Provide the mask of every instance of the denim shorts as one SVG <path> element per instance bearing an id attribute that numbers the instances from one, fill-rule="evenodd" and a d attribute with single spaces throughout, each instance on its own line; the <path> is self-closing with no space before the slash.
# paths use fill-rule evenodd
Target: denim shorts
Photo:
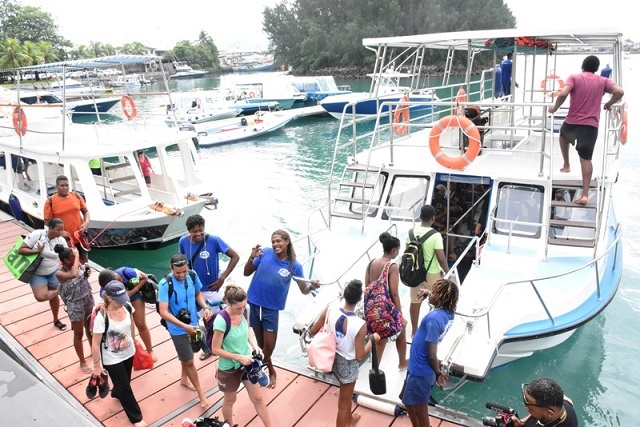
<path id="1" fill-rule="evenodd" d="M 39 286 L 46 284 L 50 288 L 57 288 L 59 282 L 56 276 L 57 270 L 52 273 L 47 275 L 38 275 L 34 274 L 31 279 L 29 283 L 31 287 Z"/>
<path id="2" fill-rule="evenodd" d="M 431 375 L 426 377 L 424 376 L 418 376 L 407 373 L 403 387 L 404 391 L 404 395 L 402 397 L 402 403 L 405 405 L 425 405 L 429 403 L 431 391 L 436 379 L 435 372 Z"/>
<path id="3" fill-rule="evenodd" d="M 273 333 L 278 333 L 279 315 L 279 311 L 269 309 L 253 304 L 249 303 L 250 307 L 250 326 L 253 328 L 261 328 L 265 331 Z"/>
<path id="4" fill-rule="evenodd" d="M 357 360 L 348 360 L 336 352 L 333 366 L 333 370 L 334 374 L 338 380 L 342 384 L 346 384 L 356 382 L 358 378 L 359 370 L 359 364 Z"/>

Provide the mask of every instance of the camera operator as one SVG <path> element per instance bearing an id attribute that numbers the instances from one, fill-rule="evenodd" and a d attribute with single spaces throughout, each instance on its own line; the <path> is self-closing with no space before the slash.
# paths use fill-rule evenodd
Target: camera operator
<path id="1" fill-rule="evenodd" d="M 515 427 L 531 427 L 535 426 L 552 427 L 578 427 L 578 420 L 571 400 L 564 396 L 562 388 L 553 380 L 546 378 L 533 380 L 531 383 L 522 385 L 522 395 L 524 407 L 530 415 L 523 420 L 519 420 L 517 416 L 511 416 L 512 425 Z"/>
<path id="2" fill-rule="evenodd" d="M 198 378 L 198 374 L 193 361 L 194 353 L 192 346 L 192 340 L 198 340 L 199 329 L 197 325 L 198 321 L 197 306 L 204 307 L 204 319 L 208 319 L 212 314 L 201 292 L 202 284 L 197 275 L 189 272 L 187 264 L 187 257 L 183 254 L 174 254 L 171 259 L 171 273 L 160 281 L 158 292 L 159 312 L 165 322 L 182 366 L 180 385 L 190 390 L 197 391 L 201 407 L 206 408 L 208 403 Z"/>

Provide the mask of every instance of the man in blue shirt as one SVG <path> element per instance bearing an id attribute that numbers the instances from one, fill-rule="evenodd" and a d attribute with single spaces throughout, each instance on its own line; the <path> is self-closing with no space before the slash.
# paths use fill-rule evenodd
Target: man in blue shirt
<path id="1" fill-rule="evenodd" d="M 506 58 L 501 62 L 500 69 L 501 67 L 502 89 L 503 95 L 507 96 L 511 94 L 511 87 L 512 65 L 512 52 L 508 52 Z"/>

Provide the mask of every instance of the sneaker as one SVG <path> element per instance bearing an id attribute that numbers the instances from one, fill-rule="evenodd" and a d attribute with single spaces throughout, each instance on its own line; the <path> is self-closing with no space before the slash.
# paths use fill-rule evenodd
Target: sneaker
<path id="1" fill-rule="evenodd" d="M 89 382 L 86 388 L 86 395 L 88 399 L 92 399 L 96 396 L 98 385 L 99 377 L 95 375 L 92 374 L 90 378 Z"/>
<path id="2" fill-rule="evenodd" d="M 100 374 L 98 386 L 98 390 L 100 398 L 104 398 L 108 395 L 110 388 L 108 380 L 108 374 L 105 370 Z"/>
<path id="3" fill-rule="evenodd" d="M 267 365 L 263 363 L 261 358 L 258 357 L 254 357 L 254 361 L 251 365 L 245 366 L 245 370 L 247 375 L 248 380 L 253 384 L 258 384 L 262 387 L 267 387 L 270 383 Z"/>

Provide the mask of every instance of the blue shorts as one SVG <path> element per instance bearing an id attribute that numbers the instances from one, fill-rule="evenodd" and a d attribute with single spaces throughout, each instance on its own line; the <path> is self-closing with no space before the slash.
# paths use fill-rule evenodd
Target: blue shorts
<path id="1" fill-rule="evenodd" d="M 260 328 L 267 332 L 276 333 L 278 332 L 279 315 L 279 310 L 273 310 L 249 303 L 250 309 L 250 326 L 253 328 Z"/>
<path id="2" fill-rule="evenodd" d="M 430 400 L 431 389 L 435 383 L 436 378 L 435 373 L 429 376 L 418 376 L 407 373 L 404 384 L 404 394 L 402 398 L 402 403 L 405 405 L 427 405 Z"/>
<path id="3" fill-rule="evenodd" d="M 31 287 L 33 287 L 46 284 L 49 288 L 57 288 L 59 282 L 56 276 L 57 271 L 47 275 L 38 275 L 34 274 L 31 279 L 29 283 Z"/>

